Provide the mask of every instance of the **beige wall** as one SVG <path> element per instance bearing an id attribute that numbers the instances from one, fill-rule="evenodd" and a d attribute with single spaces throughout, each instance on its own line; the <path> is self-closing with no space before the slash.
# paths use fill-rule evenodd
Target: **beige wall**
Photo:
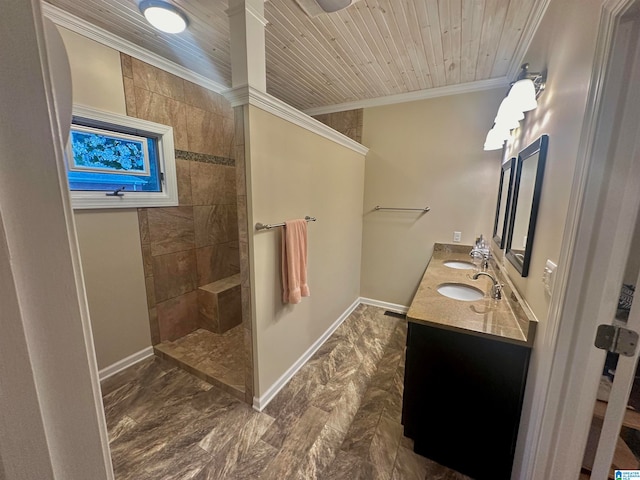
<path id="1" fill-rule="evenodd" d="M 103 110 L 120 114 L 126 114 L 125 107 L 125 101 L 119 52 L 68 30 L 62 27 L 58 27 L 66 48 L 71 68 L 73 91 L 73 104 L 80 104 Z"/>
<path id="2" fill-rule="evenodd" d="M 249 226 L 256 222 L 273 223 L 309 215 L 317 217 L 317 222 L 308 224 L 308 280 L 311 296 L 296 305 L 283 305 L 282 300 L 279 259 L 280 255 L 280 229 L 249 233 L 251 249 L 256 352 L 258 369 L 257 397 L 261 396 L 340 316 L 359 296 L 364 159 L 362 155 L 254 107 L 249 107 L 249 143 L 247 159 Z"/>
<path id="3" fill-rule="evenodd" d="M 93 336 L 99 368 L 103 368 L 151 345 L 140 244 L 138 229 L 138 217 L 135 210 L 127 209 L 123 211 L 110 210 L 76 211 L 74 216 L 82 263 L 83 273 L 92 324 Z"/>
<path id="4" fill-rule="evenodd" d="M 499 89 L 387 106 L 364 109 L 363 144 L 370 148 L 367 157 L 365 179 L 361 296 L 403 305 L 409 305 L 429 259 L 435 242 L 452 243 L 454 230 L 462 232 L 462 244 L 471 245 L 480 233 L 490 239 L 495 213 L 500 166 L 500 153 L 483 151 L 484 140 L 505 90 Z M 385 212 L 372 210 L 376 205 L 395 207 L 431 207 L 431 211 L 422 215 L 415 212 Z"/>
<path id="5" fill-rule="evenodd" d="M 541 279 L 546 259 L 557 262 L 561 249 L 571 190 L 580 143 L 591 73 L 594 65 L 594 57 L 602 1 L 565 0 L 551 2 L 524 60 L 530 63 L 531 71 L 548 70 L 546 89 L 538 101 L 538 108 L 528 114 L 519 133 L 506 155 L 513 155 L 543 134 L 549 134 L 549 145 L 529 275 L 523 279 L 509 262 L 505 262 L 509 276 L 539 320 L 530 366 L 514 470 L 514 478 L 524 478 L 525 473 L 520 471 L 523 450 L 535 447 L 524 440 L 537 427 L 531 423 L 534 394 L 544 387 L 548 378 L 545 367 L 553 356 L 554 338 L 547 321 L 550 298 L 545 293 Z"/>
<path id="6" fill-rule="evenodd" d="M 98 367 L 102 369 L 151 345 L 142 258 L 136 209 L 106 211 L 75 211 L 76 227 L 88 300 Z M 73 102 L 125 115 L 125 101 L 119 52 L 62 28 L 59 28 L 68 53 L 72 74 Z"/>
<path id="7" fill-rule="evenodd" d="M 505 261 L 510 277 L 539 320 L 545 321 L 550 299 L 545 293 L 541 278 L 547 258 L 557 262 L 562 240 L 586 103 L 599 19 L 601 2 L 583 2 L 575 1 L 552 2 L 524 59 L 529 62 L 531 71 L 548 70 L 546 89 L 539 99 L 537 109 L 527 113 L 520 129 L 506 152 L 506 158 L 513 156 L 543 134 L 549 134 L 549 145 L 539 210 L 528 278 L 522 278 L 509 262 Z M 562 18 L 576 19 L 568 24 Z M 537 334 L 544 334 L 544 328 Z"/>

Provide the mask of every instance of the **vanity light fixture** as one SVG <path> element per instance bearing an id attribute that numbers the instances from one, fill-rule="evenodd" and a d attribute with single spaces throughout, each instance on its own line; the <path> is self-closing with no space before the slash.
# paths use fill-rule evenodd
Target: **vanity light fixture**
<path id="1" fill-rule="evenodd" d="M 185 30 L 188 24 L 187 16 L 177 7 L 168 2 L 161 0 L 143 0 L 139 5 L 140 10 L 151 25 L 157 29 L 167 33 L 179 33 Z"/>
<path id="2" fill-rule="evenodd" d="M 519 126 L 519 122 L 524 118 L 524 112 L 531 111 L 537 107 L 537 99 L 545 88 L 546 74 L 537 72 L 533 73 L 529 72 L 529 64 L 526 63 L 521 66 L 520 72 L 516 80 L 512 83 L 508 93 L 501 103 L 494 121 L 494 125 L 487 136 L 484 146 L 484 150 L 494 150 L 502 148 L 505 140 L 509 137 L 509 132 Z"/>

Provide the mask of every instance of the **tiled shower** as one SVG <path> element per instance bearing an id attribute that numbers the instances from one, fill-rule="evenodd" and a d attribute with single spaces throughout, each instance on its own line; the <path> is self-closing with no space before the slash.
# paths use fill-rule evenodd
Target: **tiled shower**
<path id="1" fill-rule="evenodd" d="M 242 319 L 234 130 L 234 112 L 224 97 L 125 55 L 121 55 L 127 115 L 173 126 L 179 201 L 178 207 L 140 208 L 138 213 L 151 336 L 155 353 L 244 400 L 246 387 L 246 342 Z"/>

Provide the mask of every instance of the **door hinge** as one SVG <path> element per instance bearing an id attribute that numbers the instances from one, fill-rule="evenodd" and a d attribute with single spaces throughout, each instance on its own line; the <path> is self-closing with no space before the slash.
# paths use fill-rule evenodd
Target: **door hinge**
<path id="1" fill-rule="evenodd" d="M 597 348 L 610 351 L 610 352 L 627 356 L 632 356 L 635 354 L 639 336 L 635 331 L 618 326 L 602 324 L 598 326 L 594 344 Z"/>

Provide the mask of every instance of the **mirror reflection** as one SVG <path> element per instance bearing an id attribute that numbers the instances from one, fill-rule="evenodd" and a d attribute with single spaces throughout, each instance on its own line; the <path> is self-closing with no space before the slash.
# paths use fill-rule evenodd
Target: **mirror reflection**
<path id="1" fill-rule="evenodd" d="M 511 201 L 512 191 L 513 167 L 516 162 L 516 158 L 512 158 L 503 164 L 501 170 L 498 192 L 498 199 L 497 203 L 493 234 L 493 239 L 500 249 L 503 249 L 505 245 L 505 235 L 507 224 L 509 207 Z"/>
<path id="2" fill-rule="evenodd" d="M 538 163 L 539 154 L 535 154 L 527 159 L 522 165 L 519 188 L 518 199 L 514 220 L 513 233 L 511 248 L 517 258 L 522 259 L 524 256 L 527 240 L 529 223 L 529 216 L 533 202 L 533 197 L 536 174 Z"/>
<path id="3" fill-rule="evenodd" d="M 507 241 L 507 257 L 524 278 L 528 275 L 532 247 L 534 237 L 537 214 L 540 198 L 548 141 L 548 136 L 544 135 L 522 151 L 518 157 L 513 199 Z"/>

